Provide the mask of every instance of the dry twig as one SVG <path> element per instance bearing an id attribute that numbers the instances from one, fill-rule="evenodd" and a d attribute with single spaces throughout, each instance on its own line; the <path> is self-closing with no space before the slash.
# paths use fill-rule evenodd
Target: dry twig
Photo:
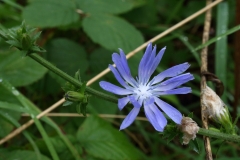
<path id="1" fill-rule="evenodd" d="M 209 37 L 209 34 L 211 22 L 211 9 L 209 9 L 206 13 L 205 18 L 204 29 L 203 33 L 203 37 L 202 42 L 203 44 L 208 41 Z M 203 128 L 208 129 L 208 116 L 206 110 L 206 106 L 204 106 L 203 102 L 203 98 L 201 93 L 200 101 L 201 99 L 201 119 L 202 117 Z M 207 54 L 208 48 L 206 47 L 202 49 L 201 56 L 201 73 L 206 72 L 207 70 Z M 203 136 L 204 140 L 206 155 L 206 159 L 208 160 L 212 160 L 212 155 L 210 141 L 209 137 Z M 206 78 L 203 74 L 201 77 L 201 91 L 203 91 L 206 87 Z M 212 0 L 206 0 L 206 5 L 208 5 L 210 4 Z"/>

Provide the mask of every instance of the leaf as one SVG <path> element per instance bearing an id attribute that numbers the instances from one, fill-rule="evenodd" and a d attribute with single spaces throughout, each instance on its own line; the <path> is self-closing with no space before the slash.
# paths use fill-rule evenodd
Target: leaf
<path id="1" fill-rule="evenodd" d="M 2 115 L 9 117 L 12 119 L 15 119 L 17 122 L 20 118 L 20 114 L 21 113 L 10 110 L 1 108 L 1 106 L 8 108 L 13 108 L 11 109 L 15 108 L 16 109 L 21 108 L 20 106 L 15 104 L 3 102 L 0 102 L 0 118 L 1 116 L 0 121 L 0 137 L 2 138 L 9 134 L 13 129 L 14 127 L 11 123 L 2 117 Z"/>
<path id="2" fill-rule="evenodd" d="M 28 6 L 24 8 L 22 15 L 23 17 L 29 25 L 41 27 L 52 27 L 68 25 L 69 24 L 77 21 L 79 17 L 79 16 L 76 11 L 76 7 L 74 2 L 73 1 L 59 0 L 33 0 Z"/>
<path id="3" fill-rule="evenodd" d="M 3 152 L 1 149 L 0 154 L 0 159 L 9 160 L 31 160 L 36 159 L 36 155 L 37 156 L 35 152 L 30 151 L 26 150 L 16 150 L 9 152 L 5 150 Z M 43 155 L 41 155 L 41 160 L 50 160 L 49 158 Z"/>
<path id="4" fill-rule="evenodd" d="M 192 148 L 192 150 L 199 154 L 200 154 L 201 150 L 200 146 L 198 142 L 197 137 L 195 140 L 191 140 L 189 144 L 189 148 Z"/>
<path id="5" fill-rule="evenodd" d="M 114 114 L 116 113 L 118 109 L 117 104 L 112 103 L 108 101 L 104 100 L 94 96 L 92 96 L 89 98 L 89 102 L 87 108 L 87 113 L 89 112 L 88 110 L 93 110 L 98 113 L 103 114 Z M 99 82 L 96 82 L 92 84 L 91 87 L 102 92 L 108 93 L 106 92 L 99 86 Z"/>
<path id="6" fill-rule="evenodd" d="M 123 49 L 126 54 L 130 51 L 131 51 L 143 43 L 143 37 L 139 31 L 133 26 L 125 20 L 115 16 L 104 14 L 91 14 L 90 16 L 86 17 L 83 21 L 83 28 L 84 30 L 91 39 L 105 48 L 111 50 L 115 50 L 119 48 Z"/>
<path id="7" fill-rule="evenodd" d="M 93 69 L 93 72 L 97 74 L 102 71 L 108 67 L 108 64 L 112 64 L 113 63 L 112 60 L 112 52 L 103 48 L 98 48 L 100 49 L 97 49 L 90 54 L 90 66 L 92 71 Z"/>
<path id="8" fill-rule="evenodd" d="M 88 67 L 88 61 L 86 58 L 86 53 L 82 47 L 78 44 L 70 40 L 62 38 L 58 38 L 60 39 L 55 39 L 51 41 L 49 45 L 47 47 L 48 52 L 47 59 L 59 68 L 65 72 L 70 75 L 74 75 L 77 70 L 80 69 L 82 74 L 83 73 L 84 73 Z"/>
<path id="9" fill-rule="evenodd" d="M 78 0 L 77 2 L 79 6 L 79 7 L 83 12 L 90 13 L 108 13 L 117 14 L 129 11 L 133 6 L 133 2 L 129 1 L 130 0 L 125 1 L 121 0 L 86 0 Z"/>
<path id="10" fill-rule="evenodd" d="M 25 86 L 30 84 L 42 78 L 47 71 L 48 70 L 33 60 L 28 57 L 22 57 L 21 52 L 15 51 L 11 51 L 11 52 L 3 54 L 0 54 L 0 79 L 6 80 L 13 84 L 15 86 Z"/>
<path id="11" fill-rule="evenodd" d="M 131 160 L 136 160 L 143 159 L 143 154 L 132 145 L 129 141 L 124 135 L 123 132 L 119 132 L 118 130 L 114 128 L 107 122 L 102 119 L 95 116 L 92 116 L 87 118 L 83 124 L 82 124 L 77 133 L 77 138 L 79 142 L 85 149 L 88 154 L 92 156 L 100 158 L 105 159 L 124 160 L 122 159 Z"/>

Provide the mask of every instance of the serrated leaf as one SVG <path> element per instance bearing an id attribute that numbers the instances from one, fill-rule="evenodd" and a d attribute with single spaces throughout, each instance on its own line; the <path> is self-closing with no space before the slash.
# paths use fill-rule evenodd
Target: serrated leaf
<path id="1" fill-rule="evenodd" d="M 92 116 L 87 118 L 83 124 L 82 124 L 77 133 L 77 138 L 79 142 L 90 156 L 106 159 L 123 160 L 123 159 L 136 160 L 143 159 L 143 155 L 140 151 L 135 148 L 135 146 L 130 143 L 128 139 L 124 136 L 123 132 L 119 132 L 118 130 L 114 128 L 107 122 L 100 118 L 95 116 Z"/>
<path id="2" fill-rule="evenodd" d="M 0 54 L 0 79 L 6 80 L 8 81 L 15 86 L 23 86 L 28 85 L 42 78 L 47 71 L 48 70 L 30 58 L 28 57 L 22 57 L 23 52 L 13 51 L 5 54 Z"/>
<path id="3" fill-rule="evenodd" d="M 117 14 L 126 12 L 132 9 L 134 3 L 128 0 L 127 1 L 119 0 L 84 0 L 77 0 L 79 7 L 83 12 L 90 13 L 108 13 Z"/>
<path id="4" fill-rule="evenodd" d="M 67 39 L 61 38 L 57 39 L 55 39 L 51 41 L 47 48 L 48 52 L 47 59 L 59 68 L 68 74 L 72 76 L 73 76 L 78 69 L 80 69 L 82 73 L 84 73 L 88 67 L 88 61 L 86 58 L 86 53 L 84 49 L 80 45 L 73 41 Z"/>
<path id="5" fill-rule="evenodd" d="M 34 26 L 43 27 L 52 27 L 68 25 L 69 24 L 77 21 L 79 17 L 78 13 L 76 11 L 76 7 L 74 2 L 73 1 L 59 0 L 35 0 L 23 9 L 23 14 L 22 12 L 23 19 L 25 19 L 27 24 Z"/>
<path id="6" fill-rule="evenodd" d="M 93 41 L 99 44 L 105 48 L 111 50 L 115 50 L 118 48 L 123 49 L 127 54 L 130 50 L 131 51 L 143 43 L 143 37 L 139 31 L 133 26 L 125 20 L 115 16 L 104 14 L 91 14 L 91 15 L 83 19 L 83 28 L 84 30 Z"/>

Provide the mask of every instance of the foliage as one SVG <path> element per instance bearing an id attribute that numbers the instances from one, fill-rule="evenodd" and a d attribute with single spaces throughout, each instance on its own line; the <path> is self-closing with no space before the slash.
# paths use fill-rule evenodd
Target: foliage
<path id="1" fill-rule="evenodd" d="M 154 131 L 151 125 L 143 121 L 136 121 L 128 130 L 117 131 L 123 119 L 112 119 L 104 120 L 95 115 L 100 114 L 109 114 L 113 115 L 122 114 L 126 115 L 129 111 L 123 111 L 119 112 L 116 104 L 108 102 L 93 96 L 89 97 L 89 103 L 86 108 L 86 112 L 94 115 L 83 118 L 77 117 L 44 117 L 40 120 L 35 119 L 37 115 L 64 96 L 61 86 L 66 82 L 13 47 L 10 48 L 0 37 L 0 137 L 3 138 L 27 121 L 30 117 L 22 117 L 21 113 L 28 113 L 34 121 L 34 125 L 17 136 L 0 146 L 0 159 L 20 159 L 29 160 L 35 157 L 40 160 L 57 159 L 83 159 L 98 160 L 105 159 L 120 160 L 124 159 L 134 160 L 147 159 L 151 160 L 162 159 L 203 159 L 205 154 L 203 147 L 203 141 L 200 136 L 189 146 L 182 146 L 180 134 L 161 135 Z M 35 31 L 30 35 L 26 36 L 24 40 L 20 36 L 19 45 L 10 41 L 10 44 L 19 48 L 28 48 L 23 41 L 27 41 L 36 46 L 33 50 L 40 52 L 47 51 L 39 54 L 68 74 L 74 76 L 75 72 L 80 69 L 82 83 L 86 82 L 103 70 L 111 63 L 111 54 L 120 48 L 124 50 L 126 54 L 158 34 L 199 10 L 205 6 L 205 1 L 167 0 L 156 1 L 152 0 L 56 0 L 33 0 L 29 1 L 3 0 L 0 4 L 0 30 L 15 29 L 24 21 L 28 25 L 38 28 L 42 33 L 36 42 Z M 232 34 L 240 28 L 235 26 L 235 0 L 229 0 L 218 6 L 217 10 L 213 9 L 212 31 L 209 36 L 212 40 L 202 45 L 202 30 L 204 23 L 204 16 L 202 15 L 177 30 L 154 42 L 159 48 L 167 46 L 167 50 L 155 74 L 175 65 L 188 61 L 191 65 L 190 70 L 195 76 L 195 80 L 189 84 L 193 90 L 193 94 L 166 97 L 162 96 L 161 98 L 174 106 L 184 114 L 194 113 L 194 119 L 201 126 L 199 102 L 199 81 L 200 59 L 198 54 L 203 45 L 209 45 L 209 71 L 215 73 L 223 79 L 225 87 L 224 101 L 228 107 L 233 104 L 234 78 L 233 71 L 234 67 L 233 58 Z M 211 139 L 213 154 L 221 159 L 225 159 L 231 157 L 236 159 L 239 157 L 238 146 L 232 144 L 222 145 L 222 141 Z M 128 60 L 133 77 L 137 75 L 138 64 L 143 52 L 139 52 Z M 53 112 L 62 113 L 76 113 L 76 107 L 72 105 L 60 106 Z M 111 73 L 101 78 L 113 83 L 117 82 Z M 97 81 L 90 86 L 101 91 Z M 226 58 L 221 58 L 220 51 Z M 143 111 L 138 116 L 144 116 Z M 30 36 L 34 41 L 29 40 L 28 36 Z M 233 111 L 230 106 L 229 111 Z"/>

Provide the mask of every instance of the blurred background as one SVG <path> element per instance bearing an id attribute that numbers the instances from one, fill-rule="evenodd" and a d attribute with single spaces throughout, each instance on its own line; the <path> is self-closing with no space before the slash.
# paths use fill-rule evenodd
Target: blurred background
<path id="1" fill-rule="evenodd" d="M 108 64 L 112 64 L 111 56 L 113 52 L 118 52 L 118 48 L 124 49 L 125 55 L 145 42 L 206 6 L 206 1 L 202 0 L 88 0 L 0 0 L 0 29 L 9 29 L 19 26 L 23 20 L 30 26 L 38 28 L 42 33 L 36 44 L 46 49 L 47 53 L 39 54 L 72 77 L 78 69 L 80 69 L 82 81 L 87 81 L 108 67 Z M 181 135 L 171 139 L 166 139 L 163 135 L 156 132 L 149 122 L 138 120 L 125 130 L 119 132 L 119 127 L 123 119 L 111 118 L 101 118 L 97 116 L 83 117 L 74 117 L 70 114 L 68 116 L 46 117 L 38 120 L 23 133 L 16 136 L 0 146 L 0 159 L 9 160 L 16 158 L 24 160 L 42 159 L 46 160 L 50 159 L 73 160 L 79 158 L 89 160 L 137 160 L 146 159 L 150 160 L 179 159 L 204 159 L 205 154 L 202 136 L 197 137 L 197 145 L 190 144 L 185 146 L 181 145 Z M 8 46 L 0 37 L 0 78 L 19 91 L 25 99 L 19 99 L 5 84 L 0 84 L 0 138 L 2 139 L 21 125 L 27 122 L 31 117 L 22 115 L 23 111 L 18 108 L 25 108 L 24 103 L 31 101 L 30 108 L 27 113 L 37 114 L 46 109 L 64 96 L 64 92 L 61 88 L 66 81 L 49 71 L 16 49 Z M 233 118 L 237 117 L 239 104 L 240 86 L 239 82 L 240 78 L 240 32 L 231 29 L 240 24 L 240 0 L 228 0 L 221 3 L 212 9 L 211 27 L 209 35 L 213 42 L 208 48 L 208 70 L 217 75 L 224 85 L 224 93 L 221 98 L 228 106 Z M 162 96 L 161 98 L 178 109 L 185 115 L 194 114 L 193 118 L 201 127 L 200 92 L 200 56 L 205 15 L 203 14 L 155 42 L 159 50 L 166 45 L 168 47 L 155 73 L 156 74 L 172 66 L 189 61 L 191 67 L 187 70 L 193 74 L 195 79 L 185 85 L 192 87 L 194 93 L 185 95 Z M 116 104 L 91 96 L 87 109 L 88 114 L 97 114 L 124 115 L 128 114 L 130 107 L 119 111 Z M 211 139 L 212 151 L 215 158 L 223 160 L 228 159 L 238 159 L 240 149 L 238 144 L 215 139 Z M 128 60 L 133 77 L 137 76 L 139 62 L 144 51 L 140 51 Z M 104 92 L 99 86 L 99 81 L 104 79 L 113 83 L 118 84 L 112 73 L 108 73 L 90 87 Z M 76 106 L 59 106 L 54 113 L 76 113 Z M 232 31 L 233 33 L 228 35 L 218 36 Z M 143 111 L 138 116 L 146 117 Z M 214 84 L 208 83 L 214 88 Z M 53 156 L 54 152 L 58 155 Z"/>

